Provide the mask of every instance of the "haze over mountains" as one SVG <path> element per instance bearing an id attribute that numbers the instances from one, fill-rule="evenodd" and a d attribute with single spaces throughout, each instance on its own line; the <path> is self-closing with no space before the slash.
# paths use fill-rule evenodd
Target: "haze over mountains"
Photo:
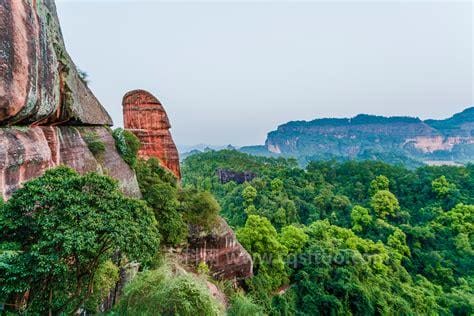
<path id="1" fill-rule="evenodd" d="M 464 164 L 474 161 L 474 107 L 471 107 L 444 120 L 423 120 L 412 117 L 387 117 L 361 114 L 351 118 L 325 118 L 308 121 L 292 121 L 281 125 L 274 131 L 269 132 L 265 145 L 241 147 L 241 151 L 252 154 L 270 156 L 296 157 L 302 165 L 312 160 L 326 160 L 330 159 L 343 160 L 353 159 L 360 160 L 381 160 L 391 163 L 401 163 L 413 167 L 425 164 Z"/>

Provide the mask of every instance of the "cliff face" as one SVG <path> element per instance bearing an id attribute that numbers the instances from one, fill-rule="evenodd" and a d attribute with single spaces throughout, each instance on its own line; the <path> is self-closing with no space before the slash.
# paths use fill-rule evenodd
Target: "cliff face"
<path id="1" fill-rule="evenodd" d="M 183 253 L 183 262 L 196 266 L 203 261 L 207 263 L 211 270 L 213 277 L 218 279 L 235 280 L 241 280 L 253 276 L 253 261 L 249 254 L 237 240 L 235 234 L 225 221 L 221 217 L 219 220 L 212 232 L 203 234 L 199 228 L 192 229 L 189 239 L 189 247 Z"/>
<path id="2" fill-rule="evenodd" d="M 129 167 L 121 158 L 115 148 L 115 142 L 108 129 L 103 127 L 41 126 L 42 127 L 18 128 L 0 128 L 0 196 L 6 199 L 24 182 L 41 175 L 45 170 L 60 165 L 67 165 L 81 173 L 97 172 L 109 175 L 119 180 L 122 191 L 131 196 L 139 197 L 140 193 L 134 172 Z M 90 151 L 84 137 L 93 133 L 107 148 L 102 156 L 95 157 Z"/>
<path id="3" fill-rule="evenodd" d="M 0 6 L 0 123 L 22 125 L 28 124 L 41 125 L 57 124 L 67 122 L 74 124 L 113 125 L 110 117 L 86 85 L 81 79 L 75 66 L 65 49 L 53 0 L 22 1 L 18 0 L 1 0 Z"/>
<path id="4" fill-rule="evenodd" d="M 115 143 L 109 130 L 103 126 L 112 124 L 110 117 L 80 77 L 76 68 L 65 49 L 53 0 L 22 1 L 18 0 L 1 0 L 0 5 L 0 197 L 7 199 L 23 182 L 39 176 L 46 170 L 61 164 L 70 166 L 81 173 L 95 171 L 109 175 L 119 180 L 124 193 L 133 196 L 140 196 L 135 174 L 121 158 L 115 148 Z M 106 146 L 106 151 L 99 157 L 94 157 L 84 139 L 91 134 Z"/>
<path id="5" fill-rule="evenodd" d="M 134 90 L 126 94 L 123 98 L 123 103 L 124 127 L 135 134 L 141 140 L 141 147 L 139 151 L 139 156 L 146 159 L 153 157 L 158 158 L 164 167 L 168 169 L 175 174 L 179 180 L 181 177 L 178 151 L 169 130 L 171 127 L 166 112 L 158 99 L 148 92 L 143 90 Z"/>
<path id="6" fill-rule="evenodd" d="M 277 130 L 269 133 L 265 145 L 268 152 L 274 154 L 280 154 L 297 157 L 301 160 L 341 158 L 346 159 L 367 159 L 376 158 L 393 162 L 400 162 L 395 159 L 422 162 L 432 160 L 447 160 L 463 162 L 474 161 L 474 108 L 470 108 L 446 120 L 431 120 L 423 121 L 416 118 L 402 117 L 381 117 L 366 115 L 360 115 L 351 119 L 319 119 L 308 122 L 304 121 L 290 122 L 279 126 Z"/>
<path id="7" fill-rule="evenodd" d="M 24 1 L 20 0 L 0 0 L 0 198 L 7 199 L 24 182 L 41 175 L 48 169 L 60 165 L 67 165 L 81 173 L 96 172 L 108 175 L 119 180 L 121 188 L 128 196 L 141 197 L 135 174 L 116 151 L 115 142 L 107 125 L 113 125 L 110 117 L 80 77 L 76 68 L 65 49 L 53 0 Z M 125 127 L 137 135 L 143 144 L 139 154 L 143 158 L 156 157 L 180 179 L 180 170 L 178 152 L 169 131 L 171 126 L 163 106 L 156 98 L 146 91 L 138 90 L 126 94 L 123 100 Z M 208 260 L 216 275 L 223 278 L 242 278 L 252 274 L 252 262 L 250 256 L 237 241 L 233 232 L 222 219 L 214 232 L 208 235 L 191 239 L 192 249 L 200 249 L 193 258 Z M 106 145 L 103 153 L 91 152 L 88 143 L 92 140 Z"/>

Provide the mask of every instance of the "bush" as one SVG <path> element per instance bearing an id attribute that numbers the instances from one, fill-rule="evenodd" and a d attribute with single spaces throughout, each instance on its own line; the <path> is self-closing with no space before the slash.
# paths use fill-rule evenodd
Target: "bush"
<path id="1" fill-rule="evenodd" d="M 222 306 L 214 299 L 204 283 L 204 281 L 188 274 L 184 275 L 174 275 L 169 267 L 165 265 L 158 270 L 146 271 L 139 274 L 136 279 L 126 286 L 117 310 L 119 314 L 126 315 L 202 315 L 210 316 L 222 314 Z"/>
<path id="2" fill-rule="evenodd" d="M 181 203 L 180 208 L 186 222 L 199 226 L 205 230 L 209 230 L 213 228 L 217 221 L 220 210 L 220 206 L 211 193 L 207 192 L 200 192 L 196 190 L 187 190 L 182 192 L 181 191 L 180 199 Z"/>
<path id="3" fill-rule="evenodd" d="M 88 132 L 82 136 L 92 154 L 98 159 L 102 159 L 106 149 L 105 144 L 101 141 L 99 136 L 94 132 Z"/>
<path id="4" fill-rule="evenodd" d="M 249 315 L 256 316 L 261 316 L 265 315 L 262 307 L 258 306 L 251 298 L 239 293 L 232 297 L 230 307 L 227 312 L 227 316 L 245 316 Z"/>
<path id="5" fill-rule="evenodd" d="M 140 141 L 133 133 L 125 130 L 121 128 L 116 128 L 112 134 L 115 140 L 117 150 L 123 159 L 127 164 L 133 168 L 135 167 L 137 162 L 138 152 L 141 146 Z"/>

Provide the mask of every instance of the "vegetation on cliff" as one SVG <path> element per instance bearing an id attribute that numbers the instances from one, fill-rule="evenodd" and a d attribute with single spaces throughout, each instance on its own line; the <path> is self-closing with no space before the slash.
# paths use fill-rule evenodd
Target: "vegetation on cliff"
<path id="1" fill-rule="evenodd" d="M 227 150 L 199 154 L 188 157 L 183 164 L 183 185 L 213 192 L 222 206 L 222 214 L 236 230 L 239 240 L 254 257 L 254 277 L 246 281 L 247 294 L 270 315 L 353 314 L 445 314 L 468 315 L 474 313 L 474 256 L 474 166 L 458 167 L 424 167 L 412 170 L 379 162 L 311 162 L 305 170 L 297 166 L 294 160 L 263 158 Z M 251 171 L 259 175 L 249 183 L 239 184 L 232 182 L 222 184 L 215 173 L 218 168 L 240 171 Z"/>

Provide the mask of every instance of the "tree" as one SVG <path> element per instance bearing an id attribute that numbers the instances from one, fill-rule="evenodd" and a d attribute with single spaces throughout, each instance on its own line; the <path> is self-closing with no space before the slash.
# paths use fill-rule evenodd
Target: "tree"
<path id="1" fill-rule="evenodd" d="M 277 178 L 271 181 L 271 186 L 272 192 L 277 193 L 281 192 L 283 189 L 283 181 L 281 179 Z"/>
<path id="2" fill-rule="evenodd" d="M 197 225 L 206 230 L 209 230 L 213 228 L 217 222 L 220 210 L 220 206 L 211 193 L 207 192 L 201 192 L 194 190 L 181 191 L 179 198 L 180 202 L 180 211 L 183 215 L 184 220 L 188 223 Z"/>
<path id="3" fill-rule="evenodd" d="M 151 210 L 141 201 L 124 197 L 118 188 L 117 182 L 108 177 L 98 175 L 93 173 L 81 176 L 68 167 L 60 167 L 48 171 L 41 177 L 24 184 L 24 187 L 16 191 L 5 206 L 0 222 L 0 240 L 16 244 L 20 251 L 16 255 L 8 257 L 0 264 L 0 296 L 7 296 L 10 302 L 21 297 L 28 291 L 26 306 L 27 313 L 73 313 L 92 296 L 96 277 L 102 264 L 118 255 L 134 261 L 145 262 L 152 258 L 159 247 L 159 237 L 156 221 Z"/>
<path id="4" fill-rule="evenodd" d="M 249 280 L 249 285 L 255 292 L 262 291 L 268 292 L 277 288 L 287 281 L 287 274 L 284 259 L 288 252 L 287 248 L 280 243 L 277 232 L 268 219 L 255 215 L 250 215 L 247 220 L 245 226 L 237 231 L 237 237 L 246 250 L 250 252 L 254 260 L 254 267 L 255 277 Z"/>
<path id="5" fill-rule="evenodd" d="M 400 209 L 399 203 L 397 199 L 394 194 L 386 190 L 382 190 L 375 193 L 371 200 L 371 206 L 379 218 L 384 219 L 388 216 L 395 216 Z"/>
<path id="6" fill-rule="evenodd" d="M 288 254 L 298 254 L 303 248 L 308 240 L 308 236 L 305 232 L 304 229 L 293 225 L 291 225 L 283 228 L 280 234 L 279 239 L 280 243 L 288 249 Z"/>
<path id="7" fill-rule="evenodd" d="M 369 190 L 369 194 L 372 196 L 378 192 L 379 191 L 385 190 L 388 191 L 389 189 L 390 182 L 388 178 L 387 177 L 383 175 L 380 175 L 375 178 L 375 179 L 371 181 Z"/>
<path id="8" fill-rule="evenodd" d="M 372 216 L 369 214 L 369 210 L 363 207 L 356 205 L 353 209 L 351 213 L 352 226 L 352 230 L 355 232 L 361 232 L 363 231 L 369 227 L 373 220 Z"/>

